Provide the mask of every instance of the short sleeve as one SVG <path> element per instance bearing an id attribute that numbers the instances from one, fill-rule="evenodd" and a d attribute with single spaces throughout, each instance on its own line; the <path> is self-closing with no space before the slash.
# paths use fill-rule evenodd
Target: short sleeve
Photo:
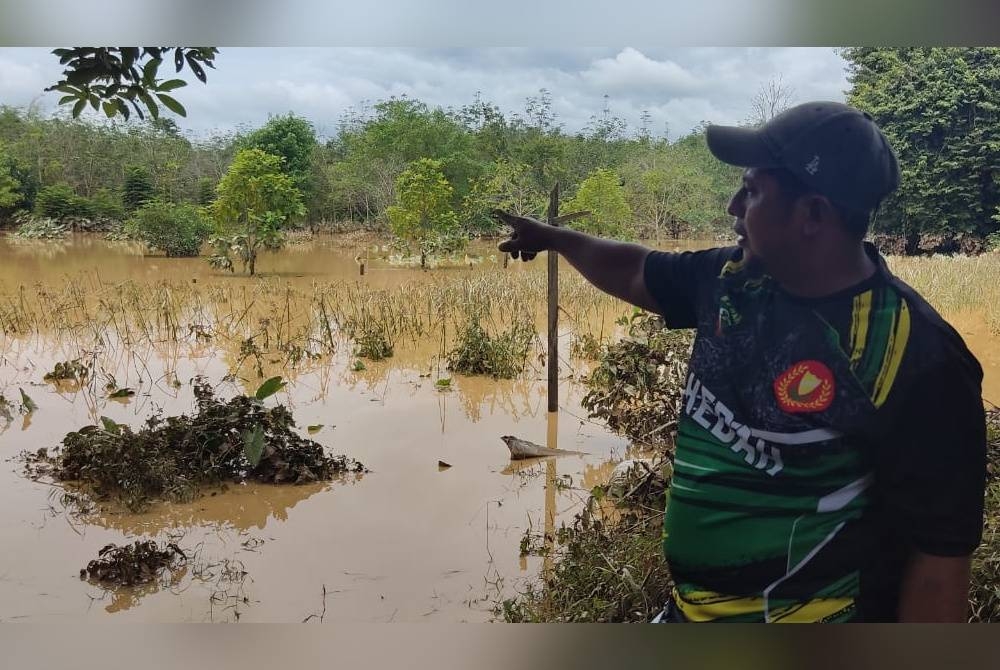
<path id="1" fill-rule="evenodd" d="M 981 368 L 969 354 L 968 359 L 938 364 L 920 375 L 906 389 L 905 396 L 898 404 L 892 421 L 877 449 L 876 482 L 888 522 L 906 544 L 920 552 L 938 556 L 963 556 L 971 554 L 981 541 L 986 479 L 986 425 L 981 393 Z"/>
<path id="2" fill-rule="evenodd" d="M 659 306 L 666 325 L 671 328 L 695 328 L 698 323 L 697 315 L 699 299 L 704 295 L 704 291 L 719 274 L 726 261 L 734 252 L 734 248 L 721 248 L 700 251 L 679 253 L 654 251 L 647 255 L 644 268 L 644 282 L 647 290 Z"/>

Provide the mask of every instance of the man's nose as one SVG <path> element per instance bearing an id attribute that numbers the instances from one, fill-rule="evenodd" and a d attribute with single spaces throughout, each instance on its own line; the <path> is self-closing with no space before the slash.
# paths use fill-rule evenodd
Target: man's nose
<path id="1" fill-rule="evenodd" d="M 743 216 L 744 210 L 742 200 L 741 193 L 735 193 L 732 197 L 729 202 L 726 212 L 735 217 L 740 218 Z"/>

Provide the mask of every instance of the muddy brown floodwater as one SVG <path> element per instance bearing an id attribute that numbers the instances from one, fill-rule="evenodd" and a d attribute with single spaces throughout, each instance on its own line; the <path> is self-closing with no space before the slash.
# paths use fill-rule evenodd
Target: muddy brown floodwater
<path id="1" fill-rule="evenodd" d="M 140 515 L 105 509 L 82 515 L 65 512 L 57 485 L 24 477 L 19 452 L 57 445 L 66 433 L 105 417 L 137 427 L 155 410 L 167 415 L 192 412 L 192 377 L 202 375 L 217 384 L 220 396 L 251 391 L 261 381 L 244 366 L 228 379 L 239 356 L 219 340 L 194 338 L 185 346 L 167 343 L 122 346 L 122 324 L 105 324 L 119 334 L 93 345 L 97 374 L 138 390 L 137 396 L 118 402 L 85 387 L 41 381 L 55 364 L 81 355 L 81 337 L 44 329 L 4 336 L 0 364 L 0 394 L 15 400 L 21 387 L 39 407 L 32 414 L 0 422 L 0 538 L 0 621 L 73 621 L 81 618 L 150 621 L 362 621 L 485 621 L 498 598 L 510 597 L 545 568 L 542 557 L 520 555 L 521 538 L 572 520 L 593 485 L 604 483 L 616 461 L 633 455 L 625 441 L 586 417 L 580 405 L 588 362 L 569 355 L 570 329 L 561 330 L 560 413 L 547 414 L 545 368 L 537 360 L 520 379 L 502 380 L 454 375 L 444 370 L 439 339 L 433 333 L 398 346 L 394 357 L 359 368 L 349 346 L 289 369 L 286 361 L 264 356 L 264 374 L 283 374 L 291 383 L 268 402 L 288 404 L 300 428 L 323 424 L 311 437 L 329 450 L 361 460 L 371 471 L 360 478 L 299 486 L 237 485 L 209 492 L 189 504 L 158 504 Z M 425 272 L 390 264 L 370 240 L 331 238 L 297 244 L 261 260 L 262 279 L 217 272 L 203 260 L 144 256 L 140 246 L 80 236 L 63 241 L 26 243 L 0 238 L 0 294 L 15 302 L 28 291 L 77 285 L 82 301 L 107 299 L 101 291 L 118 283 L 192 285 L 223 300 L 265 282 L 306 291 L 323 282 L 353 283 L 400 292 L 415 292 L 415 287 L 501 270 L 502 262 L 490 243 L 477 244 L 450 266 Z M 153 584 L 109 591 L 79 578 L 79 572 L 104 545 L 143 538 L 170 539 L 194 555 L 187 565 Z M 987 367 L 987 396 L 1000 397 L 996 341 L 972 313 L 956 324 Z M 554 460 L 511 464 L 501 434 L 581 452 Z M 614 331 L 613 319 L 626 308 L 613 301 L 594 314 L 604 335 Z M 542 277 L 545 263 L 513 263 L 504 271 L 511 276 Z M 451 377 L 450 387 L 441 391 L 434 381 Z M 359 259 L 366 259 L 366 275 L 360 276 Z"/>

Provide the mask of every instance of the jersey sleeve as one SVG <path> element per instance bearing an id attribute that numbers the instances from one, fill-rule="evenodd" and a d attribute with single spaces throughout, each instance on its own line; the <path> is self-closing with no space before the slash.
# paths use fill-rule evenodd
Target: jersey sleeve
<path id="1" fill-rule="evenodd" d="M 923 553 L 938 556 L 963 556 L 971 554 L 981 541 L 986 479 L 986 425 L 981 393 L 982 370 L 970 354 L 967 359 L 939 363 L 917 377 L 907 388 L 878 452 L 876 480 L 889 522 L 907 545 Z"/>
<path id="2" fill-rule="evenodd" d="M 644 279 L 647 290 L 659 306 L 666 325 L 671 328 L 695 328 L 698 324 L 698 308 L 713 280 L 718 277 L 724 264 L 734 252 L 733 248 L 720 248 L 700 251 L 676 252 L 653 251 L 647 255 L 644 268 Z"/>

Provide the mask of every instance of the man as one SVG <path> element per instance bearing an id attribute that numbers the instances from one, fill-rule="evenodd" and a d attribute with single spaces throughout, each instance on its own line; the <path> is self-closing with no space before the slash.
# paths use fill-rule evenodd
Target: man
<path id="1" fill-rule="evenodd" d="M 664 551 L 676 585 L 665 615 L 671 621 L 966 621 L 971 555 L 981 538 L 985 473 L 985 424 L 981 393 L 982 370 L 959 336 L 913 289 L 892 276 L 875 248 L 863 241 L 873 212 L 899 182 L 896 155 L 870 116 L 839 103 L 817 102 L 793 107 L 758 129 L 709 126 L 706 141 L 715 157 L 745 169 L 741 187 L 728 203 L 738 247 L 674 254 L 599 238 L 503 213 L 497 214 L 514 232 L 499 248 L 527 261 L 542 250 L 558 252 L 599 289 L 663 316 L 668 328 L 697 328 L 682 405 L 664 533 Z"/>

